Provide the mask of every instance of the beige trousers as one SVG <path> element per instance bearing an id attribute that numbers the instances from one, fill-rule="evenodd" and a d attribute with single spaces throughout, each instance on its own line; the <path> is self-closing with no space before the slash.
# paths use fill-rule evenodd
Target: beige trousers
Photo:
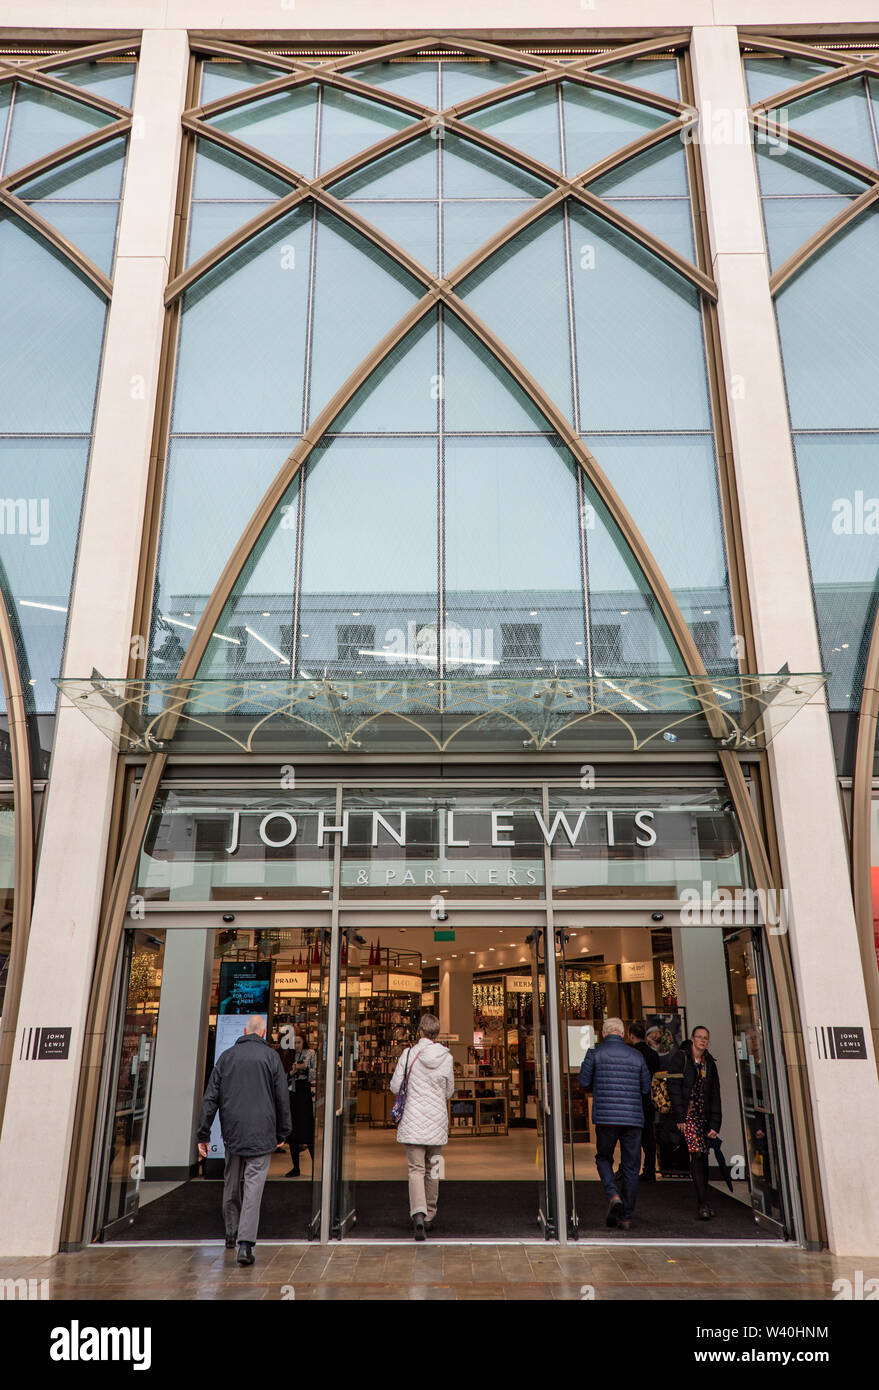
<path id="1" fill-rule="evenodd" d="M 405 1145 L 408 1163 L 408 1180 L 410 1215 L 420 1212 L 424 1214 L 427 1222 L 431 1222 L 436 1215 L 439 1189 L 439 1165 L 436 1161 L 442 1153 L 442 1145 L 410 1145 Z"/>

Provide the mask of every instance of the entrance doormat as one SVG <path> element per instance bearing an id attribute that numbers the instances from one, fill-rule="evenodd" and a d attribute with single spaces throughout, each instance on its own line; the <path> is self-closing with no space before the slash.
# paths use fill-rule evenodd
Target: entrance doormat
<path id="1" fill-rule="evenodd" d="M 541 1235 L 537 1215 L 537 1183 L 528 1181 L 452 1180 L 441 1182 L 436 1236 L 445 1239 L 489 1238 L 536 1239 Z M 712 1221 L 697 1221 L 695 1195 L 691 1182 L 640 1184 L 631 1237 L 662 1240 L 767 1240 L 767 1232 L 758 1227 L 748 1206 L 713 1188 L 709 1199 L 717 1215 Z M 146 1205 L 118 1240 L 203 1240 L 223 1238 L 222 1184 L 193 1179 Z M 411 1239 L 406 1179 L 398 1181 L 363 1181 L 356 1185 L 357 1222 L 350 1233 L 358 1237 L 383 1240 Z M 305 1238 L 311 1215 L 311 1184 L 307 1178 L 269 1181 L 264 1191 L 259 1232 L 261 1239 L 300 1240 Z M 605 1227 L 606 1199 L 598 1181 L 577 1181 L 576 1194 L 581 1237 L 626 1240 L 626 1234 Z"/>

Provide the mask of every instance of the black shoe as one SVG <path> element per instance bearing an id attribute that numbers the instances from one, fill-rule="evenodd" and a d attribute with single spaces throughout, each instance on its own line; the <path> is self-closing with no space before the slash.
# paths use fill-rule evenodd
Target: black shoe
<path id="1" fill-rule="evenodd" d="M 436 1228 L 437 1218 L 435 1217 L 429 1221 L 425 1220 L 425 1230 L 428 1235 L 432 1234 Z"/>
<path id="2" fill-rule="evenodd" d="M 237 1264 L 243 1266 L 249 1266 L 254 1264 L 255 1260 L 253 1252 L 253 1242 L 249 1242 L 241 1241 L 238 1247 Z"/>
<path id="3" fill-rule="evenodd" d="M 426 1234 L 425 1219 L 424 1214 L 419 1212 L 413 1215 L 414 1233 L 414 1237 L 416 1241 L 424 1241 Z"/>
<path id="4" fill-rule="evenodd" d="M 297 1177 L 301 1176 L 300 1170 L 299 1166 L 295 1168 L 291 1168 L 285 1175 L 285 1177 Z"/>
<path id="5" fill-rule="evenodd" d="M 714 1214 L 711 1208 L 706 1205 L 708 1204 L 702 1204 L 698 1210 L 698 1219 L 703 1220 L 711 1219 Z"/>
<path id="6" fill-rule="evenodd" d="M 646 1171 L 639 1174 L 639 1182 L 654 1182 L 656 1178 L 655 1172 L 646 1172 Z"/>
<path id="7" fill-rule="evenodd" d="M 613 1228 L 617 1226 L 623 1211 L 623 1204 L 621 1199 L 616 1195 L 610 1202 L 606 1216 L 606 1227 Z"/>
<path id="8" fill-rule="evenodd" d="M 631 1218 L 623 1218 L 618 1221 L 617 1225 L 620 1230 L 627 1232 L 631 1230 L 632 1222 Z"/>
<path id="9" fill-rule="evenodd" d="M 228 1250 L 234 1250 L 237 1243 L 237 1233 L 232 1235 L 227 1234 L 225 1238 L 225 1248 Z"/>

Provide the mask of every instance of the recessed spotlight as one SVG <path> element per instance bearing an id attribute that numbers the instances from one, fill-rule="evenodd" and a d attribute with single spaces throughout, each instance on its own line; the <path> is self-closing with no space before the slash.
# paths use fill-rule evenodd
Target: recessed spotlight
<path id="1" fill-rule="evenodd" d="M 620 610 L 620 615 L 622 616 L 626 616 L 629 614 L 629 610 Z"/>
<path id="2" fill-rule="evenodd" d="M 267 617 L 271 616 L 271 612 L 267 610 L 262 612 L 261 616 L 262 615 L 263 617 Z"/>

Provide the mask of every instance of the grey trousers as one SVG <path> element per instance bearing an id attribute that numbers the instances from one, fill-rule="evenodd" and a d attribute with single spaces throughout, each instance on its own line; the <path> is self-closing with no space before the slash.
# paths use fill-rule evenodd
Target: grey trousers
<path id="1" fill-rule="evenodd" d="M 232 1236 L 236 1234 L 239 1242 L 256 1243 L 262 1193 L 269 1170 L 271 1153 L 255 1156 L 245 1156 L 227 1153 L 225 1160 L 223 1202 L 223 1216 L 227 1235 Z"/>

